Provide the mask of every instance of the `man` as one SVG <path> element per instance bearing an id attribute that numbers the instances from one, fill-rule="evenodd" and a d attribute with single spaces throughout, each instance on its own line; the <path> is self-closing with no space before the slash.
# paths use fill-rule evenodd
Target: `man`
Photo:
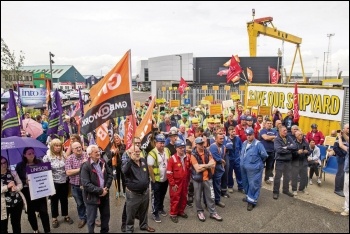
<path id="1" fill-rule="evenodd" d="M 220 207 L 224 208 L 225 204 L 219 200 L 221 200 L 221 181 L 223 174 L 224 176 L 226 161 L 224 160 L 225 158 L 225 148 L 223 142 L 224 144 L 224 135 L 222 134 L 215 134 L 215 141 L 214 143 L 210 145 L 209 150 L 214 159 L 216 164 L 215 167 L 215 171 L 213 175 L 213 183 L 215 198 L 215 204 Z"/>
<path id="2" fill-rule="evenodd" d="M 246 196 L 244 200 L 247 204 L 247 210 L 250 211 L 256 206 L 258 198 L 259 198 L 262 180 L 263 169 L 264 167 L 264 162 L 268 156 L 263 145 L 259 141 L 255 139 L 254 132 L 253 128 L 249 127 L 245 131 L 247 136 L 247 140 L 243 143 L 241 153 L 241 170 L 243 186 Z"/>
<path id="3" fill-rule="evenodd" d="M 241 115 L 240 118 L 240 124 L 238 124 L 235 128 L 236 135 L 239 136 L 239 137 L 243 143 L 246 139 L 247 139 L 245 134 L 244 131 L 247 127 L 246 117 L 245 115 Z"/>
<path id="4" fill-rule="evenodd" d="M 298 175 L 300 178 L 299 188 L 298 191 L 304 193 L 305 194 L 309 194 L 308 193 L 305 189 L 307 185 L 307 179 L 308 163 L 307 158 L 310 151 L 309 145 L 304 138 L 303 133 L 299 130 L 298 129 L 295 133 L 296 140 L 295 141 L 297 147 L 297 151 L 293 152 L 292 163 L 292 191 L 294 196 L 297 196 L 298 180 Z"/>
<path id="5" fill-rule="evenodd" d="M 333 148 L 334 151 L 336 155 L 338 164 L 338 168 L 335 179 L 335 188 L 334 193 L 335 193 L 340 196 L 344 197 L 343 186 L 344 188 L 344 169 L 345 157 L 347 152 L 343 150 L 343 149 L 339 147 L 339 136 L 338 136 Z M 349 142 L 345 140 L 349 138 L 349 123 L 345 124 L 341 133 L 342 138 L 342 142 L 347 146 L 350 146 L 345 142 Z"/>
<path id="6" fill-rule="evenodd" d="M 253 128 L 254 130 L 254 127 L 253 124 L 254 126 L 253 121 L 253 116 L 249 115 L 246 116 L 246 121 L 247 127 Z"/>
<path id="7" fill-rule="evenodd" d="M 278 133 L 280 128 L 282 125 L 283 127 L 282 122 L 281 120 L 276 120 L 275 125 L 275 127 L 273 129 L 277 131 Z"/>
<path id="8" fill-rule="evenodd" d="M 186 140 L 188 137 L 188 133 L 186 131 L 186 125 L 184 124 L 180 124 L 178 134 L 179 139 L 185 142 L 186 144 Z"/>
<path id="9" fill-rule="evenodd" d="M 39 135 L 36 139 L 43 143 L 44 144 L 46 144 L 47 138 L 48 123 L 44 121 L 43 120 L 41 115 L 37 115 L 36 117 L 36 121 L 42 125 L 43 132 L 40 136 Z"/>
<path id="10" fill-rule="evenodd" d="M 295 140 L 296 142 L 296 136 L 295 135 L 296 131 L 300 130 L 298 129 L 300 128 L 296 125 L 293 125 L 291 128 L 291 135 L 290 135 L 294 142 Z"/>
<path id="11" fill-rule="evenodd" d="M 149 226 L 148 225 L 148 220 L 149 194 L 149 171 L 147 165 L 146 159 L 140 156 L 141 151 L 138 146 L 132 146 L 127 152 L 128 156 L 124 158 L 122 165 L 122 171 L 125 175 L 126 191 L 126 196 L 127 198 L 125 203 L 126 221 L 126 232 L 134 232 L 134 223 L 136 215 L 138 214 L 140 222 L 140 230 L 144 230 L 150 232 L 155 232 L 155 229 Z"/>
<path id="12" fill-rule="evenodd" d="M 204 215 L 204 211 L 201 200 L 204 194 L 208 210 L 210 214 L 210 218 L 214 219 L 218 221 L 223 221 L 222 217 L 216 212 L 215 202 L 214 202 L 212 178 L 214 167 L 215 169 L 215 162 L 210 153 L 204 146 L 204 141 L 202 137 L 198 137 L 195 139 L 196 147 L 192 150 L 191 161 L 191 177 L 193 182 L 195 199 L 195 203 L 197 212 L 197 216 L 200 221 L 204 222 L 206 219 Z"/>
<path id="13" fill-rule="evenodd" d="M 211 139 L 214 138 L 215 128 L 215 122 L 214 118 L 210 118 L 206 121 L 208 122 L 208 126 L 206 130 L 205 129 L 204 134 L 207 138 L 207 139 Z"/>
<path id="14" fill-rule="evenodd" d="M 291 135 L 291 127 L 294 125 L 298 125 L 298 122 L 294 122 L 294 117 L 293 110 L 288 110 L 287 115 L 284 119 L 282 123 L 287 129 L 288 135 Z"/>
<path id="15" fill-rule="evenodd" d="M 188 137 L 196 135 L 195 134 L 196 129 L 199 127 L 199 119 L 197 118 L 192 118 L 191 123 L 191 128 L 187 131 L 188 135 Z"/>
<path id="16" fill-rule="evenodd" d="M 186 129 L 187 127 L 187 130 L 190 126 L 190 121 L 188 119 L 188 112 L 184 112 L 183 114 L 182 112 L 182 119 L 178 120 L 178 126 L 181 127 L 179 126 L 184 125 Z"/>
<path id="17" fill-rule="evenodd" d="M 178 109 L 176 108 L 174 108 L 173 113 L 170 117 L 171 121 L 175 122 L 178 126 L 178 121 L 181 120 L 181 115 L 178 114 Z"/>
<path id="18" fill-rule="evenodd" d="M 320 185 L 321 185 L 321 180 L 320 175 L 319 168 L 321 164 L 320 155 L 321 155 L 320 150 L 318 146 L 316 146 L 315 142 L 312 138 L 309 143 L 309 148 L 310 154 L 307 159 L 308 161 L 309 169 L 309 184 L 311 185 L 313 184 L 312 180 L 314 172 L 315 173 L 317 177 L 317 184 Z"/>
<path id="19" fill-rule="evenodd" d="M 242 147 L 242 143 L 240 139 L 236 134 L 235 129 L 233 126 L 228 127 L 230 143 L 226 144 L 228 157 L 229 159 L 228 180 L 228 191 L 229 193 L 233 193 L 234 180 L 233 179 L 233 172 L 234 170 L 238 189 L 238 191 L 243 193 L 243 187 L 241 174 L 240 161 L 240 154 Z"/>
<path id="20" fill-rule="evenodd" d="M 325 138 L 322 132 L 317 130 L 318 125 L 316 124 L 312 124 L 311 127 L 312 130 L 311 131 L 307 133 L 306 138 L 306 139 L 309 143 L 312 138 L 314 140 L 316 145 L 323 145 Z"/>
<path id="21" fill-rule="evenodd" d="M 177 124 L 173 121 L 170 120 L 170 116 L 169 115 L 165 115 L 164 120 L 164 121 L 159 124 L 159 129 L 160 133 L 165 134 L 163 135 L 167 135 L 170 131 L 170 128 L 173 127 L 177 127 Z"/>
<path id="22" fill-rule="evenodd" d="M 168 161 L 171 155 L 170 150 L 164 147 L 165 137 L 163 134 L 159 134 L 155 137 L 156 143 L 156 147 L 150 151 L 147 157 L 147 162 L 150 176 L 151 180 L 152 192 L 152 203 L 153 217 L 154 221 L 160 223 L 161 220 L 159 215 L 166 216 L 167 214 L 164 210 L 164 199 L 167 192 L 168 185 L 168 181 L 166 176 L 166 172 Z"/>
<path id="23" fill-rule="evenodd" d="M 291 174 L 292 165 L 291 164 L 292 157 L 292 153 L 298 149 L 295 143 L 292 139 L 288 134 L 286 126 L 282 126 L 279 130 L 279 134 L 274 141 L 274 146 L 276 163 L 275 168 L 275 174 L 273 190 L 273 198 L 277 200 L 279 196 L 280 181 L 283 174 L 283 193 L 291 197 L 295 196 L 289 190 L 289 185 Z"/>
<path id="24" fill-rule="evenodd" d="M 176 130 L 172 130 L 171 132 L 170 130 L 168 137 L 170 141 L 169 142 L 165 147 L 170 150 L 170 155 L 174 155 L 177 151 L 176 150 L 175 142 L 176 142 L 178 138 L 178 134 Z"/>
<path id="25" fill-rule="evenodd" d="M 261 130 L 262 129 L 264 128 L 264 124 L 265 124 L 263 121 L 263 116 L 261 115 L 257 115 L 257 121 L 254 125 L 254 130 L 255 138 L 260 140 L 259 138 L 260 134 L 259 134 Z"/>
<path id="26" fill-rule="evenodd" d="M 237 121 L 236 121 L 232 118 L 235 116 L 231 113 L 229 113 L 227 119 L 228 119 L 227 122 L 224 123 L 225 131 L 227 136 L 229 136 L 230 135 L 229 130 L 229 128 L 230 126 L 235 127 L 237 126 Z"/>
<path id="27" fill-rule="evenodd" d="M 189 166 L 190 162 L 186 155 L 185 146 L 187 145 L 181 140 L 175 141 L 176 153 L 172 155 L 168 162 L 167 169 L 167 176 L 169 183 L 170 205 L 170 218 L 174 223 L 178 223 L 178 216 L 184 218 L 188 218 L 188 215 L 184 211 L 186 207 L 187 201 L 187 197 L 189 181 Z"/>
<path id="28" fill-rule="evenodd" d="M 345 174 L 344 179 L 344 194 L 345 198 L 343 210 L 341 213 L 342 216 L 349 216 L 349 137 L 345 135 L 342 136 L 342 134 L 340 131 L 338 134 L 338 141 L 339 147 L 343 150 L 347 152 L 346 157 L 345 155 L 344 170 Z M 346 141 L 347 142 L 343 142 L 342 137 L 343 139 L 343 136 Z M 349 128 L 349 126 L 346 127 Z"/>
<path id="29" fill-rule="evenodd" d="M 266 152 L 267 152 L 268 156 L 265 162 L 266 163 L 264 180 L 266 184 L 271 184 L 273 181 L 273 172 L 275 160 L 274 145 L 274 141 L 277 136 L 277 131 L 272 128 L 272 121 L 269 119 L 267 119 L 265 124 L 265 128 L 261 129 L 260 132 L 260 136 L 261 142 L 265 148 Z"/>
<path id="30" fill-rule="evenodd" d="M 94 233 L 95 224 L 95 220 L 97 213 L 98 208 L 100 212 L 101 226 L 101 233 L 105 233 L 109 232 L 110 209 L 109 190 L 113 179 L 112 172 L 110 168 L 103 159 L 101 159 L 99 147 L 96 145 L 90 145 L 87 149 L 87 153 L 89 157 L 87 161 L 82 164 L 81 169 L 80 175 L 81 179 L 81 183 L 83 187 L 83 198 L 86 205 L 87 223 L 89 233 Z"/>
<path id="31" fill-rule="evenodd" d="M 69 181 L 71 185 L 72 195 L 74 198 L 77 205 L 78 216 L 79 216 L 80 221 L 78 224 L 78 228 L 82 228 L 86 223 L 87 219 L 86 208 L 83 198 L 82 190 L 80 186 L 80 170 L 81 166 L 84 162 L 88 160 L 88 157 L 85 152 L 83 152 L 81 144 L 79 142 L 75 142 L 71 145 L 73 152 L 66 160 L 65 164 L 65 168 L 67 176 L 69 176 Z"/>

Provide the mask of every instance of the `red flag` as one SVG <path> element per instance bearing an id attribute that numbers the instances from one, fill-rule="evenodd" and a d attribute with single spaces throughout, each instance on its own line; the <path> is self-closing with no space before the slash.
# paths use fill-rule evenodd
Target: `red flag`
<path id="1" fill-rule="evenodd" d="M 134 114 L 128 116 L 127 117 L 125 123 L 125 131 L 124 141 L 126 148 L 127 151 L 132 145 L 135 133 L 136 127 L 136 118 Z M 134 109 L 133 112 L 134 113 Z"/>
<path id="2" fill-rule="evenodd" d="M 180 83 L 178 89 L 178 90 L 181 96 L 183 93 L 184 93 L 185 89 L 188 85 L 186 81 L 181 77 Z"/>
<path id="3" fill-rule="evenodd" d="M 227 76 L 227 83 L 228 83 L 242 72 L 242 69 L 236 60 L 234 56 L 232 56 L 230 65 L 229 70 Z"/>
<path id="4" fill-rule="evenodd" d="M 269 70 L 270 82 L 272 84 L 277 84 L 279 80 L 279 74 L 277 70 L 273 68 L 270 68 L 269 66 Z"/>
<path id="5" fill-rule="evenodd" d="M 295 83 L 294 98 L 294 117 L 293 122 L 298 122 L 300 117 L 299 112 L 298 97 L 298 89 L 297 82 Z"/>

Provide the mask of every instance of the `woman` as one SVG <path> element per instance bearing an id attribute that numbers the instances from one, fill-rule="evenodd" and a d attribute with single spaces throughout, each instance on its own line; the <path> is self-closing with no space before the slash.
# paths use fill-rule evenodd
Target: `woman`
<path id="1" fill-rule="evenodd" d="M 61 215 L 64 216 L 64 222 L 71 224 L 73 224 L 73 220 L 68 216 L 68 186 L 69 186 L 65 169 L 65 156 L 63 151 L 62 142 L 58 139 L 53 139 L 51 142 L 50 147 L 43 159 L 43 162 L 50 162 L 52 170 L 53 180 L 56 192 L 57 193 L 51 196 L 51 204 L 52 224 L 53 228 L 56 228 L 60 225 L 57 219 L 58 215 L 58 201 L 61 205 Z"/>
<path id="2" fill-rule="evenodd" d="M 115 169 L 115 178 L 113 179 L 117 180 L 118 187 L 118 191 L 116 193 L 116 197 L 118 198 L 120 194 L 121 196 L 125 197 L 125 179 L 124 175 L 121 170 L 121 167 L 122 163 L 121 158 L 124 153 L 125 149 L 125 146 L 121 139 L 121 138 L 118 134 L 114 134 L 114 137 L 111 150 L 111 158 L 115 158 L 111 160 L 111 163 L 113 167 L 113 172 Z M 122 194 L 121 191 L 120 184 L 121 186 L 120 180 L 122 180 L 123 192 Z"/>
<path id="3" fill-rule="evenodd" d="M 50 232 L 50 227 L 48 211 L 46 197 L 41 198 L 33 200 L 31 200 L 29 189 L 29 185 L 27 177 L 26 167 L 31 165 L 40 164 L 42 161 L 36 158 L 34 148 L 30 147 L 25 147 L 23 151 L 23 156 L 22 161 L 16 165 L 16 171 L 22 182 L 23 186 L 22 192 L 27 202 L 27 214 L 29 222 L 31 226 L 35 233 L 39 233 L 37 220 L 35 212 L 36 210 L 40 212 L 39 213 L 44 231 L 46 233 Z"/>
<path id="4" fill-rule="evenodd" d="M 26 202 L 23 195 L 21 191 L 23 187 L 22 182 L 16 172 L 9 169 L 8 161 L 5 157 L 1 156 L 1 233 L 8 233 L 8 219 L 11 214 L 11 222 L 13 233 L 21 233 L 21 220 L 22 210 L 25 203 Z"/>

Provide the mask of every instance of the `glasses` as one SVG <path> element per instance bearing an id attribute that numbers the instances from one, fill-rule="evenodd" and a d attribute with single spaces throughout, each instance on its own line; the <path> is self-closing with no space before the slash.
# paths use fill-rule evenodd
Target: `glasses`
<path id="1" fill-rule="evenodd" d="M 80 146 L 78 147 L 72 148 L 75 149 L 81 149 L 83 147 Z"/>

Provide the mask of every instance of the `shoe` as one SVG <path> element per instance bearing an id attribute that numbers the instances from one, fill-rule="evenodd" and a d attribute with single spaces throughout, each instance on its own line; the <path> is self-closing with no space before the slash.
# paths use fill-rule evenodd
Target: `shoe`
<path id="1" fill-rule="evenodd" d="M 313 185 L 312 179 L 310 179 L 309 184 L 312 185 Z"/>
<path id="2" fill-rule="evenodd" d="M 163 210 L 158 212 L 158 213 L 164 217 L 168 216 L 167 215 L 167 213 Z"/>
<path id="3" fill-rule="evenodd" d="M 183 213 L 178 215 L 179 216 L 186 219 L 188 218 L 188 215 L 186 213 Z"/>
<path id="4" fill-rule="evenodd" d="M 226 193 L 220 196 L 223 196 L 221 197 L 229 198 L 230 196 Z"/>
<path id="5" fill-rule="evenodd" d="M 198 219 L 203 222 L 206 220 L 206 219 L 203 212 L 198 212 L 197 215 Z"/>
<path id="6" fill-rule="evenodd" d="M 247 208 L 248 211 L 252 211 L 254 207 L 255 206 L 251 203 L 248 203 Z"/>
<path id="7" fill-rule="evenodd" d="M 219 201 L 220 202 L 216 202 L 215 204 L 220 207 L 223 208 L 225 207 L 225 204 L 223 202 Z"/>
<path id="8" fill-rule="evenodd" d="M 119 192 L 116 192 L 116 198 L 117 200 L 120 196 Z"/>
<path id="9" fill-rule="evenodd" d="M 346 196 L 344 194 L 343 191 L 335 191 L 333 192 L 339 196 L 344 197 Z"/>
<path id="10" fill-rule="evenodd" d="M 228 192 L 231 193 L 233 193 L 233 191 L 234 193 L 233 188 L 228 188 Z"/>
<path id="11" fill-rule="evenodd" d="M 64 218 L 64 222 L 69 223 L 67 224 L 72 224 L 75 222 L 68 216 Z"/>
<path id="12" fill-rule="evenodd" d="M 244 194 L 244 189 L 238 189 L 238 193 L 239 192 Z"/>
<path id="13" fill-rule="evenodd" d="M 172 222 L 177 223 L 178 223 L 178 217 L 176 216 L 171 216 L 170 214 L 170 218 Z"/>
<path id="14" fill-rule="evenodd" d="M 155 232 L 155 229 L 149 226 L 146 227 L 148 228 L 142 228 L 139 230 L 150 232 Z"/>
<path id="15" fill-rule="evenodd" d="M 244 202 L 248 202 L 246 197 L 245 197 L 241 200 Z"/>
<path id="16" fill-rule="evenodd" d="M 273 183 L 269 180 L 265 180 L 265 183 L 267 184 L 271 184 Z"/>
<path id="17" fill-rule="evenodd" d="M 285 194 L 289 196 L 290 197 L 294 197 L 293 192 L 292 194 L 289 190 L 288 192 L 283 192 L 283 194 Z"/>
<path id="18" fill-rule="evenodd" d="M 121 230 L 122 232 L 126 232 L 126 224 L 122 224 L 121 226 Z"/>
<path id="19" fill-rule="evenodd" d="M 80 222 L 78 224 L 78 228 L 83 228 L 85 226 L 86 222 L 86 220 L 80 220 Z"/>
<path id="20" fill-rule="evenodd" d="M 153 215 L 153 218 L 155 222 L 160 223 L 161 223 L 161 220 L 158 213 L 157 215 Z"/>
<path id="21" fill-rule="evenodd" d="M 212 214 L 210 216 L 211 219 L 215 219 L 217 221 L 223 221 L 223 218 L 216 213 Z"/>
<path id="22" fill-rule="evenodd" d="M 321 185 L 321 179 L 319 177 L 317 180 L 317 184 L 320 185 Z"/>
<path id="23" fill-rule="evenodd" d="M 279 198 L 279 194 L 275 193 L 273 195 L 273 199 L 277 200 Z"/>
<path id="24" fill-rule="evenodd" d="M 187 207 L 188 207 L 192 208 L 193 206 L 193 204 L 188 202 L 187 203 Z"/>
<path id="25" fill-rule="evenodd" d="M 54 228 L 58 228 L 59 227 L 59 223 L 57 219 L 56 219 L 52 221 L 52 227 Z"/>
<path id="26" fill-rule="evenodd" d="M 295 196 L 299 195 L 298 194 L 297 191 L 293 191 L 292 195 L 293 194 Z"/>
<path id="27" fill-rule="evenodd" d="M 341 212 L 341 215 L 344 216 L 349 216 L 349 211 L 345 211 Z"/>
<path id="28" fill-rule="evenodd" d="M 97 227 L 101 227 L 101 220 L 95 220 L 95 224 Z"/>
<path id="29" fill-rule="evenodd" d="M 309 195 L 309 192 L 308 191 L 304 189 L 305 190 L 300 190 L 298 191 L 306 195 Z"/>

